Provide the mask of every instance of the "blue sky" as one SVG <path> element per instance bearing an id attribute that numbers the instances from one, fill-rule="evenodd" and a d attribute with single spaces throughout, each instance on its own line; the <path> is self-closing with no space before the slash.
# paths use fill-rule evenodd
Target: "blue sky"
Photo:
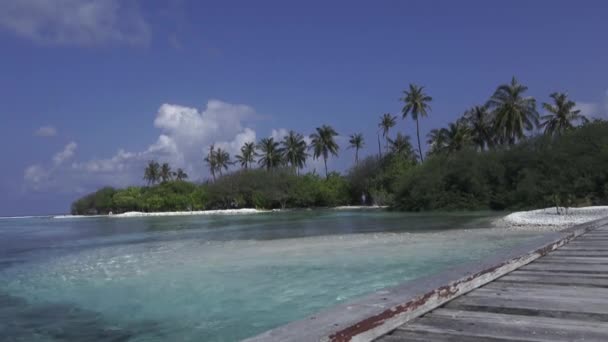
<path id="1" fill-rule="evenodd" d="M 186 168 L 194 180 L 207 178 L 202 162 L 202 150 L 215 141 L 234 151 L 242 141 L 280 134 L 287 128 L 307 134 L 322 124 L 332 124 L 343 137 L 355 132 L 363 132 L 368 144 L 363 154 L 374 153 L 378 118 L 383 112 L 399 113 L 401 92 L 411 81 L 425 86 L 434 99 L 430 116 L 420 123 L 423 134 L 456 119 L 467 108 L 486 101 L 498 84 L 509 81 L 513 75 L 529 87 L 529 94 L 544 102 L 552 91 L 567 91 L 585 113 L 608 118 L 608 47 L 606 43 L 608 3 L 601 1 L 302 1 L 184 1 L 5 0 L 0 3 L 0 150 L 4 159 L 0 180 L 0 215 L 65 213 L 73 199 L 102 185 L 122 186 L 141 183 L 142 164 L 153 158 Z M 352 151 L 343 149 L 340 158 L 330 162 L 331 169 L 344 170 L 352 163 Z M 396 129 L 414 136 L 414 122 L 401 120 Z"/>

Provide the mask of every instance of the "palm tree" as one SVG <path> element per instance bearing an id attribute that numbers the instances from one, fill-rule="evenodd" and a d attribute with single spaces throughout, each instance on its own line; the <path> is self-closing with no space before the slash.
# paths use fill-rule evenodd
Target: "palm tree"
<path id="1" fill-rule="evenodd" d="M 275 141 L 271 136 L 270 138 L 262 138 L 257 147 L 260 150 L 258 164 L 264 167 L 268 170 L 272 169 L 278 166 L 282 163 L 282 158 L 279 147 L 279 143 Z"/>
<path id="2" fill-rule="evenodd" d="M 171 180 L 172 178 L 173 173 L 169 164 L 167 163 L 163 163 L 160 169 L 160 173 L 159 175 L 163 184 Z"/>
<path id="3" fill-rule="evenodd" d="M 208 154 L 204 159 L 209 169 L 212 176 L 214 182 L 216 180 L 216 176 L 215 173 L 217 169 L 217 164 L 218 166 L 214 145 L 212 144 L 209 149 L 209 153 Z"/>
<path id="4" fill-rule="evenodd" d="M 510 84 L 504 84 L 499 86 L 487 103 L 488 108 L 493 110 L 494 120 L 494 129 L 497 135 L 499 142 L 511 145 L 525 136 L 524 131 L 529 131 L 538 125 L 538 114 L 536 108 L 536 102 L 534 98 L 523 96 L 528 88 L 520 83 L 513 77 Z"/>
<path id="5" fill-rule="evenodd" d="M 430 147 L 427 155 L 432 155 L 439 154 L 444 152 L 447 145 L 447 139 L 448 141 L 447 134 L 448 134 L 447 129 L 443 128 L 439 129 L 432 129 L 427 135 L 427 143 Z"/>
<path id="6" fill-rule="evenodd" d="M 325 168 L 326 178 L 328 178 L 327 164 L 327 160 L 330 154 L 337 157 L 339 148 L 338 144 L 335 142 L 335 138 L 338 134 L 332 127 L 327 125 L 325 125 L 316 128 L 316 133 L 310 134 L 311 143 L 311 147 L 313 150 L 313 157 L 316 159 L 322 156 L 324 160 L 324 164 Z"/>
<path id="7" fill-rule="evenodd" d="M 399 132 L 394 140 L 389 138 L 389 142 L 390 152 L 395 155 L 400 156 L 407 157 L 405 158 L 410 159 L 415 162 L 417 159 L 415 151 L 412 146 L 410 137 Z"/>
<path id="8" fill-rule="evenodd" d="M 297 133 L 292 130 L 284 138 L 281 143 L 281 147 L 280 152 L 282 154 L 285 161 L 289 166 L 297 172 L 305 166 L 307 157 L 309 156 L 306 151 L 307 145 L 302 134 Z"/>
<path id="9" fill-rule="evenodd" d="M 386 113 L 380 118 L 380 122 L 378 126 L 382 132 L 383 139 L 384 137 L 385 139 L 385 148 L 387 152 L 388 150 L 388 146 L 389 138 L 388 134 L 390 129 L 396 125 L 396 123 L 397 117 L 390 114 L 391 113 Z"/>
<path id="10" fill-rule="evenodd" d="M 363 148 L 365 144 L 364 138 L 362 133 L 358 133 L 350 135 L 349 144 L 349 148 L 354 148 L 355 150 L 355 164 L 358 165 L 358 154 L 359 150 Z"/>
<path id="11" fill-rule="evenodd" d="M 475 106 L 466 112 L 464 116 L 470 129 L 471 138 L 474 144 L 482 151 L 486 148 L 491 148 L 494 144 L 494 138 L 492 132 L 492 121 L 491 116 L 486 106 Z"/>
<path id="12" fill-rule="evenodd" d="M 547 103 L 543 103 L 543 107 L 549 114 L 542 116 L 542 122 L 540 126 L 545 128 L 544 129 L 545 134 L 552 135 L 559 135 L 568 130 L 572 129 L 576 121 L 580 121 L 582 124 L 588 122 L 588 119 L 583 115 L 582 115 L 580 110 L 575 110 L 576 103 L 568 99 L 567 94 L 554 92 L 550 96 L 554 101 L 554 105 Z"/>
<path id="13" fill-rule="evenodd" d="M 160 166 L 158 162 L 151 160 L 153 161 L 149 161 L 147 167 L 145 168 L 144 175 L 143 179 L 147 181 L 148 186 L 157 183 L 160 178 Z"/>
<path id="14" fill-rule="evenodd" d="M 444 132 L 446 141 L 445 142 L 445 151 L 449 154 L 461 150 L 472 143 L 472 138 L 469 127 L 467 127 L 465 120 L 460 119 L 453 123 L 449 123 L 448 128 Z"/>
<path id="15" fill-rule="evenodd" d="M 230 157 L 229 153 L 227 151 L 223 150 L 219 147 L 215 152 L 215 157 L 217 165 L 216 164 L 217 169 L 219 172 L 220 176 L 222 176 L 222 170 L 228 170 L 230 163 L 231 165 Z"/>
<path id="16" fill-rule="evenodd" d="M 247 142 L 240 148 L 241 154 L 236 156 L 237 161 L 238 161 L 243 168 L 248 169 L 254 161 L 255 155 L 256 157 L 255 148 L 255 144 L 252 142 Z"/>
<path id="17" fill-rule="evenodd" d="M 423 157 L 421 148 L 419 128 L 419 117 L 426 117 L 431 109 L 429 104 L 432 100 L 432 97 L 428 96 L 424 91 L 424 87 L 413 84 L 409 84 L 409 90 L 404 91 L 404 96 L 402 99 L 404 106 L 402 110 L 402 115 L 404 119 L 409 115 L 416 121 L 416 128 L 418 144 L 418 148 L 421 162 L 423 161 Z"/>
<path id="18" fill-rule="evenodd" d="M 179 181 L 183 181 L 187 179 L 188 179 L 188 174 L 184 172 L 184 170 L 180 168 L 178 168 L 176 172 L 174 174 L 176 180 Z"/>

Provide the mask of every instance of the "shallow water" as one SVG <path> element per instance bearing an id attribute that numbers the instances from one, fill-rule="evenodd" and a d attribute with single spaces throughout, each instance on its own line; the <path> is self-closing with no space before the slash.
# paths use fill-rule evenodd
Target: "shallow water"
<path id="1" fill-rule="evenodd" d="M 30 341 L 236 341 L 296 319 L 302 318 L 319 310 L 376 290 L 440 271 L 455 265 L 489 256 L 498 249 L 511 246 L 538 234 L 487 227 L 496 214 L 486 213 L 449 214 L 409 214 L 380 211 L 352 211 L 317 210 L 232 216 L 52 219 L 46 218 L 0 219 L 0 339 Z"/>

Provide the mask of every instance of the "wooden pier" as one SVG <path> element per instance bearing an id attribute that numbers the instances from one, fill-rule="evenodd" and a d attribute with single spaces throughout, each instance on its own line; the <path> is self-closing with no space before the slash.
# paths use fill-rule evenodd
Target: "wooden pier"
<path id="1" fill-rule="evenodd" d="M 605 226 L 585 233 L 560 248 L 485 285 L 451 301 L 445 305 L 407 323 L 376 341 L 382 342 L 429 341 L 495 342 L 523 341 L 608 341 L 608 227 Z"/>
<path id="2" fill-rule="evenodd" d="M 374 293 L 354 301 L 336 306 L 306 318 L 271 330 L 246 340 L 250 342 L 317 342 L 370 342 L 432 341 L 493 342 L 524 341 L 548 342 L 559 341 L 597 341 L 608 342 L 608 217 L 553 233 L 548 233 L 510 249 L 501 251 L 489 258 Z"/>

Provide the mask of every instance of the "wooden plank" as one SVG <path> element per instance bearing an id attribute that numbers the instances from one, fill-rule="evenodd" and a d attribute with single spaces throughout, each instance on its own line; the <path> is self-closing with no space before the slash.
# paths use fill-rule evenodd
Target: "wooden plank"
<path id="1" fill-rule="evenodd" d="M 551 255 L 558 256 L 562 256 L 583 257 L 608 257 L 608 251 L 571 251 L 559 249 L 551 253 Z"/>
<path id="2" fill-rule="evenodd" d="M 483 291 L 493 291 L 499 293 L 524 293 L 528 295 L 540 293 L 559 294 L 560 296 L 573 297 L 578 298 L 584 296 L 588 296 L 604 298 L 608 299 L 608 288 L 599 288 L 575 286 L 554 285 L 525 283 L 515 283 L 499 281 L 495 281 L 484 286 L 472 292 Z"/>
<path id="3" fill-rule="evenodd" d="M 431 313 L 397 329 L 401 331 L 410 331 L 463 336 L 474 336 L 492 338 L 502 338 L 518 340 L 529 340 L 542 342 L 557 341 L 608 341 L 608 323 L 592 321 L 588 322 L 575 320 L 541 317 L 536 317 L 495 313 L 442 309 L 437 309 Z"/>
<path id="4" fill-rule="evenodd" d="M 565 306 L 568 311 L 579 312 L 590 312 L 608 314 L 608 297 L 601 297 L 595 296 L 591 293 L 582 293 L 578 296 L 565 290 L 552 292 L 548 291 L 533 291 L 523 292 L 513 291 L 509 292 L 505 291 L 485 290 L 480 289 L 460 298 L 464 301 L 469 298 L 481 298 L 490 300 L 494 300 L 498 302 L 507 301 L 538 301 L 542 305 L 547 302 L 552 308 L 554 303 L 558 303 L 561 307 Z M 597 305 L 604 310 L 596 311 L 591 311 L 592 305 Z M 537 309 L 542 310 L 543 306 Z"/>
<path id="5" fill-rule="evenodd" d="M 542 275 L 518 274 L 516 271 L 498 279 L 505 281 L 508 281 L 526 283 L 553 284 L 558 285 L 580 285 L 596 287 L 608 287 L 608 278 L 600 277 L 590 277 L 570 275 Z"/>
<path id="6" fill-rule="evenodd" d="M 534 261 L 535 264 L 540 263 L 560 263 L 577 264 L 581 263 L 582 264 L 608 264 L 608 257 L 574 257 L 556 256 L 552 256 L 551 254 L 547 256 Z"/>
<path id="7" fill-rule="evenodd" d="M 378 342 L 427 342 L 431 341 L 436 342 L 497 342 L 532 341 L 534 340 L 529 340 L 505 338 L 496 338 L 477 336 L 470 336 L 450 334 L 440 333 L 433 333 L 414 331 L 397 330 L 375 341 Z"/>
<path id="8" fill-rule="evenodd" d="M 534 276 L 557 277 L 563 278 L 566 280 L 573 278 L 578 278 L 601 279 L 608 279 L 608 274 L 592 273 L 588 273 L 568 272 L 558 273 L 550 271 L 526 270 L 518 270 L 518 271 L 510 273 L 510 275 L 519 276 Z M 577 284 L 566 284 L 564 285 L 572 286 Z"/>
<path id="9" fill-rule="evenodd" d="M 608 251 L 608 246 L 603 246 L 599 247 L 588 245 L 583 245 L 579 246 L 564 246 L 559 249 L 559 250 L 564 251 L 601 251 L 603 252 Z"/>
<path id="10" fill-rule="evenodd" d="M 593 273 L 608 274 L 608 265 L 598 264 L 562 264 L 540 263 L 531 263 L 520 268 L 517 270 L 528 271 L 534 270 L 536 271 L 565 272 L 588 273 Z"/>

